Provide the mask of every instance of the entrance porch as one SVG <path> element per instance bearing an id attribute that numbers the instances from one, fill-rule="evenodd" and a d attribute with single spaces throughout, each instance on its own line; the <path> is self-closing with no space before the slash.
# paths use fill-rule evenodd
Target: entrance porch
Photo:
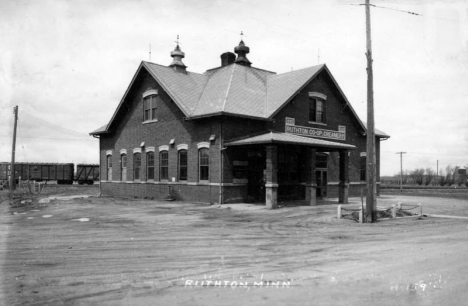
<path id="1" fill-rule="evenodd" d="M 327 196 L 327 184 L 328 178 L 327 155 L 331 152 L 339 152 L 339 203 L 347 203 L 349 191 L 349 156 L 348 152 L 356 147 L 347 144 L 277 132 L 270 132 L 264 134 L 226 142 L 225 146 L 237 150 L 232 154 L 246 156 L 245 164 L 248 166 L 244 175 L 246 179 L 248 197 L 257 202 L 264 202 L 269 209 L 277 209 L 279 201 L 301 200 L 311 205 L 317 205 L 317 200 Z"/>

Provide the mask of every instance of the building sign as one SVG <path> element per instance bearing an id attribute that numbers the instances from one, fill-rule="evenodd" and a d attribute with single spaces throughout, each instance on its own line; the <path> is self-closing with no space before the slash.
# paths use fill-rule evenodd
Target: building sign
<path id="1" fill-rule="evenodd" d="M 288 133 L 302 136 L 322 138 L 337 140 L 346 140 L 346 126 L 338 125 L 338 131 L 334 131 L 330 130 L 316 128 L 300 126 L 295 125 L 295 118 L 286 117 L 285 124 L 285 132 Z"/>

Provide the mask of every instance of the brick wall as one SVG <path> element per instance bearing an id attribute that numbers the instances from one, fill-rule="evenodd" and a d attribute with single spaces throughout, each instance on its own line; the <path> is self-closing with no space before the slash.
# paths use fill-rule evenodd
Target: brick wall
<path id="1" fill-rule="evenodd" d="M 106 152 L 112 150 L 113 171 L 112 180 L 117 183 L 103 183 L 102 190 L 104 194 L 128 196 L 134 195 L 140 197 L 166 198 L 168 191 L 168 184 L 175 180 L 174 192 L 180 200 L 190 199 L 203 202 L 218 202 L 219 186 L 213 186 L 209 184 L 199 184 L 198 143 L 205 142 L 209 143 L 210 162 L 209 183 L 220 183 L 220 147 L 219 143 L 220 125 L 217 119 L 184 120 L 184 115 L 159 84 L 143 69 L 136 78 L 122 106 L 122 110 L 117 116 L 111 129 L 111 134 L 101 136 L 100 147 L 101 177 L 106 181 Z M 162 102 L 157 107 L 157 122 L 143 123 L 143 93 L 150 89 L 156 89 Z M 188 177 L 187 182 L 179 182 L 178 173 L 178 151 L 176 147 L 180 144 L 186 144 L 188 148 Z M 168 146 L 169 181 L 160 181 L 160 171 L 159 148 L 162 144 Z M 155 180 L 147 182 L 146 157 L 146 151 L 147 147 L 155 147 Z M 141 181 L 134 181 L 134 158 L 133 151 L 136 147 L 141 149 Z M 127 183 L 121 183 L 121 166 L 120 149 L 127 149 Z M 217 135 L 214 141 L 208 140 L 212 134 Z M 174 144 L 170 145 L 171 138 L 175 140 Z M 140 146 L 144 141 L 144 147 Z"/>

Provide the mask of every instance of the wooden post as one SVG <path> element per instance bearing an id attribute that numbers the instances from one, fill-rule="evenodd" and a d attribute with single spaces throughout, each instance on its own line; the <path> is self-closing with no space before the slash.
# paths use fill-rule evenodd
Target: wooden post
<path id="1" fill-rule="evenodd" d="M 317 205 L 316 186 L 316 179 L 315 175 L 316 163 L 316 150 L 311 148 L 306 148 L 305 161 L 305 176 L 306 180 L 305 189 L 305 199 L 308 205 L 315 206 Z"/>
<path id="2" fill-rule="evenodd" d="M 278 200 L 277 199 L 277 191 L 278 187 L 277 174 L 277 145 L 267 145 L 266 148 L 266 181 L 265 186 L 266 200 L 266 204 L 267 208 L 272 209 L 276 209 Z"/>
<path id="3" fill-rule="evenodd" d="M 349 178 L 348 163 L 349 165 L 348 159 L 349 161 L 348 151 L 340 151 L 339 154 L 339 203 L 342 204 L 348 204 L 349 190 Z"/>
<path id="4" fill-rule="evenodd" d="M 366 54 L 367 60 L 367 72 L 368 76 L 367 83 L 367 148 L 366 152 L 367 160 L 367 185 L 366 208 L 366 222 L 371 223 L 376 220 L 376 215 L 375 206 L 377 205 L 376 201 L 375 186 L 375 175 L 376 171 L 375 164 L 375 140 L 374 117 L 373 86 L 372 54 L 371 41 L 370 9 L 369 0 L 366 0 L 365 4 L 366 18 L 366 46 L 367 50 Z"/>
<path id="5" fill-rule="evenodd" d="M 363 210 L 362 208 L 359 212 L 359 223 L 363 223 L 363 218 L 364 212 L 363 214 Z"/>
<path id="6" fill-rule="evenodd" d="M 396 218 L 396 206 L 394 203 L 392 206 L 392 218 Z"/>
<path id="7" fill-rule="evenodd" d="M 337 218 L 340 219 L 342 218 L 342 205 L 338 205 L 337 210 Z"/>
<path id="8" fill-rule="evenodd" d="M 12 149 L 11 163 L 10 178 L 10 191 L 13 191 L 15 188 L 15 157 L 16 137 L 17 126 L 18 112 L 18 106 L 15 106 L 13 111 L 15 115 L 14 122 L 13 138 Z"/>

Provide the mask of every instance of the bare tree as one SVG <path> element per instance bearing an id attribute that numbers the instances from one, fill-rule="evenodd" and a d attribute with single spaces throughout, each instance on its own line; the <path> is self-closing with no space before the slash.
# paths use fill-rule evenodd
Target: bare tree
<path id="1" fill-rule="evenodd" d="M 425 171 L 424 182 L 425 186 L 428 186 L 431 182 L 433 179 L 435 175 L 435 172 L 432 168 L 428 167 L 430 168 L 426 168 Z"/>
<path id="2" fill-rule="evenodd" d="M 409 173 L 414 183 L 418 185 L 422 185 L 424 177 L 424 172 L 426 171 L 422 168 L 419 169 L 415 169 Z"/>
<path id="3" fill-rule="evenodd" d="M 446 183 L 449 187 L 450 186 L 454 184 L 455 184 L 456 173 L 458 172 L 458 168 L 460 167 L 456 166 L 454 167 L 450 165 L 449 164 L 446 168 Z"/>
<path id="4" fill-rule="evenodd" d="M 440 170 L 439 173 L 439 175 L 437 179 L 439 185 L 441 186 L 445 186 L 447 183 L 446 177 L 443 170 Z"/>

